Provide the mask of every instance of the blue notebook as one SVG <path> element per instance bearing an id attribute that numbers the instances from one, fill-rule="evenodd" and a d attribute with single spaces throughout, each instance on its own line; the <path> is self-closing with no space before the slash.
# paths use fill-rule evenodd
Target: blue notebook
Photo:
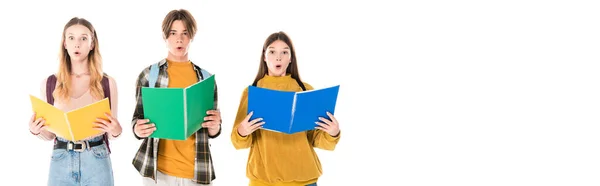
<path id="1" fill-rule="evenodd" d="M 247 113 L 254 112 L 251 119 L 262 118 L 265 123 L 263 129 L 290 134 L 303 131 L 312 130 L 317 126 L 315 122 L 319 121 L 319 117 L 330 119 L 325 112 L 334 113 L 339 89 L 339 85 L 331 87 L 300 92 L 294 92 L 274 90 L 252 86 L 248 86 L 248 108 Z"/>

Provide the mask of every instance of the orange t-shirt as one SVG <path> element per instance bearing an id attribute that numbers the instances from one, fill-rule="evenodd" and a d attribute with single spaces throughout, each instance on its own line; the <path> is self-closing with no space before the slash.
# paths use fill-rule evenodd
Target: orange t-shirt
<path id="1" fill-rule="evenodd" d="M 193 179 L 194 175 L 195 147 L 195 135 L 191 135 L 187 140 L 176 140 L 160 139 L 158 151 L 157 169 L 163 173 L 172 176 L 184 178 Z M 168 66 L 167 71 L 169 78 L 168 87 L 184 88 L 197 82 L 198 78 L 191 62 L 176 62 L 168 61 Z"/>

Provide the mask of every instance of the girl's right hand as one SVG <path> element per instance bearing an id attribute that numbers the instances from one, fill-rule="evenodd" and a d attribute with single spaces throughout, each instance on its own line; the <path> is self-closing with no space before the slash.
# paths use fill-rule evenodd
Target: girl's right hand
<path id="1" fill-rule="evenodd" d="M 138 119 L 134 127 L 134 133 L 139 137 L 144 138 L 150 136 L 156 129 L 155 125 L 152 123 L 147 123 L 150 121 L 147 119 Z"/>
<path id="2" fill-rule="evenodd" d="M 34 113 L 31 118 L 29 124 L 29 128 L 30 132 L 34 134 L 35 135 L 39 135 L 41 132 L 43 130 L 47 127 L 44 125 L 45 121 L 44 119 L 40 117 L 41 118 L 36 119 L 36 114 Z"/>
<path id="3" fill-rule="evenodd" d="M 262 125 L 266 122 L 262 122 L 258 123 L 258 122 L 264 120 L 261 118 L 257 118 L 251 121 L 249 121 L 253 113 L 254 112 L 250 112 L 247 116 L 239 125 L 237 130 L 238 134 L 244 137 L 247 136 L 252 133 L 258 129 L 262 127 Z"/>

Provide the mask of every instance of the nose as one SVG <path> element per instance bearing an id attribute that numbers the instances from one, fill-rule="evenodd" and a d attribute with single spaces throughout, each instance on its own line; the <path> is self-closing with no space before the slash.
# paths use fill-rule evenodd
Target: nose
<path id="1" fill-rule="evenodd" d="M 183 37 L 180 33 L 178 36 L 177 34 L 176 43 L 183 43 Z"/>

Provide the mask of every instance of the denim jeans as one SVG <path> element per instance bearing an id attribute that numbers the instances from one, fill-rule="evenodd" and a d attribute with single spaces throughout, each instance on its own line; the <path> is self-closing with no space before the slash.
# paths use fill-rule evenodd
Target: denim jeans
<path id="1" fill-rule="evenodd" d="M 52 154 L 50 168 L 48 183 L 49 186 L 77 186 L 81 185 L 92 186 L 114 186 L 114 180 L 111 162 L 106 144 L 96 146 L 86 149 L 82 152 L 78 152 L 64 149 L 54 149 Z M 89 140 L 90 142 L 103 140 L 102 135 Z M 57 140 L 63 141 L 67 141 L 67 140 L 57 137 Z"/>

